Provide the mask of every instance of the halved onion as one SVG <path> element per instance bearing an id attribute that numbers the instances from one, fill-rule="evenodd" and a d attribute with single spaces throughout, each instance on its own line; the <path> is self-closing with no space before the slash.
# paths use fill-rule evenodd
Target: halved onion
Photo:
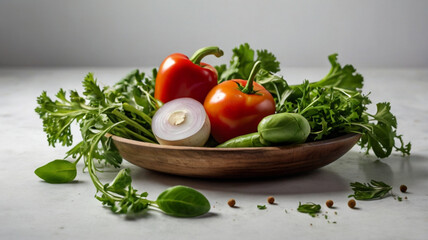
<path id="1" fill-rule="evenodd" d="M 209 138 L 211 126 L 209 119 L 202 104 L 196 100 L 189 98 L 179 98 L 168 102 L 158 109 L 152 120 L 152 130 L 156 138 L 160 144 L 165 145 L 192 146 L 203 146 Z"/>

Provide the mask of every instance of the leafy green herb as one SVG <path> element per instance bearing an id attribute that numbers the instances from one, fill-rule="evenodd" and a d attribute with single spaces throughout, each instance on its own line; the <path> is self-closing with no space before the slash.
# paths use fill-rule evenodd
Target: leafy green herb
<path id="1" fill-rule="evenodd" d="M 392 189 L 392 187 L 385 183 L 380 181 L 371 180 L 370 183 L 366 183 L 354 182 L 349 184 L 354 192 L 354 194 L 347 196 L 349 197 L 353 197 L 358 200 L 364 200 L 379 199 L 383 198 L 389 194 Z"/>
<path id="2" fill-rule="evenodd" d="M 309 203 L 301 204 L 299 201 L 299 205 L 297 209 L 297 210 L 302 213 L 307 213 L 313 217 L 315 217 L 317 213 L 319 213 L 321 209 L 321 205 L 313 203 Z"/>
<path id="3" fill-rule="evenodd" d="M 115 213 L 132 215 L 140 213 L 151 208 L 159 209 L 170 215 L 184 217 L 199 216 L 209 211 L 210 207 L 208 200 L 200 193 L 193 189 L 181 186 L 169 189 L 160 195 L 157 201 L 147 199 L 148 193 L 144 192 L 140 193 L 131 186 L 132 180 L 129 169 L 122 169 L 110 184 L 102 184 L 97 175 L 98 170 L 95 165 L 94 159 L 116 167 L 120 167 L 122 159 L 114 145 L 111 138 L 105 135 L 108 133 L 126 138 L 149 142 L 157 142 L 151 130 L 151 119 L 155 112 L 162 104 L 153 98 L 154 88 L 154 81 L 157 72 L 153 69 L 153 77 L 148 77 L 136 70 L 111 87 L 100 88 L 92 73 L 88 74 L 82 82 L 84 88 L 83 97 L 77 91 L 70 91 L 69 97 L 62 88 L 56 95 L 57 100 L 52 100 L 45 91 L 37 98 L 38 106 L 35 110 L 43 121 L 44 130 L 47 134 L 48 143 L 54 147 L 57 142 L 65 146 L 71 146 L 73 142 L 71 131 L 72 123 L 78 123 L 83 140 L 69 150 L 66 157 L 72 157 L 77 160 L 73 163 L 63 160 L 56 160 L 37 169 L 35 173 L 47 182 L 60 183 L 72 181 L 76 175 L 76 165 L 79 160 L 83 159 L 93 183 L 98 192 L 95 197 Z"/>
<path id="4" fill-rule="evenodd" d="M 71 146 L 73 143 L 73 137 L 71 133 L 71 129 L 72 123 L 78 123 L 82 137 L 82 141 L 69 150 L 66 157 L 72 156 L 79 161 L 82 157 L 86 158 L 88 154 L 90 146 L 96 133 L 105 129 L 120 121 L 124 121 L 124 124 L 113 129 L 110 133 L 122 137 L 149 142 L 156 142 L 153 134 L 151 131 L 151 117 L 157 109 L 157 103 L 151 95 L 152 89 L 154 85 L 154 77 L 146 79 L 145 74 L 136 70 L 112 87 L 108 87 L 100 88 L 91 72 L 84 79 L 82 83 L 84 88 L 84 96 L 80 96 L 77 91 L 70 91 L 69 98 L 62 88 L 56 95 L 57 99 L 54 101 L 44 92 L 37 98 L 38 106 L 35 110 L 43 121 L 44 130 L 47 134 L 48 143 L 55 148 L 55 143 L 60 143 L 64 146 Z M 119 167 L 122 160 L 117 150 L 112 143 L 107 137 L 102 137 L 101 142 L 94 151 L 93 157 L 115 167 Z"/>
<path id="5" fill-rule="evenodd" d="M 257 208 L 261 210 L 263 210 L 267 209 L 266 205 L 257 205 Z"/>
<path id="6" fill-rule="evenodd" d="M 210 209 L 210 204 L 206 197 L 197 191 L 191 188 L 183 186 L 175 186 L 166 190 L 157 197 L 156 203 L 161 210 L 170 215 L 178 217 L 192 217 L 201 215 L 207 213 Z"/>
<path id="7" fill-rule="evenodd" d="M 404 155 L 410 155 L 411 144 L 403 141 L 402 135 L 397 134 L 397 122 L 395 117 L 391 112 L 390 102 L 376 103 L 377 111 L 374 115 L 367 112 L 367 107 L 371 102 L 368 95 L 362 94 L 363 78 L 352 65 L 341 66 L 337 59 L 338 54 L 332 54 L 328 58 L 331 65 L 331 69 L 324 78 L 316 82 L 310 82 L 306 80 L 300 85 L 289 85 L 283 77 L 274 74 L 279 68 L 272 68 L 266 67 L 260 71 L 256 78 L 257 82 L 263 85 L 274 97 L 276 104 L 276 113 L 284 112 L 299 113 L 309 121 L 312 131 L 307 141 L 313 141 L 331 138 L 348 133 L 358 133 L 362 135 L 358 144 L 368 153 L 371 149 L 378 158 L 387 158 L 394 149 Z M 221 66 L 222 73 L 220 81 L 228 80 L 237 77 L 245 78 L 248 71 L 248 66 L 254 64 L 254 51 L 247 43 L 233 50 L 234 53 L 229 67 Z M 271 57 L 266 57 L 267 65 L 275 65 L 277 61 L 272 54 L 267 54 Z M 268 51 L 260 50 L 257 54 L 264 53 Z"/>
<path id="8" fill-rule="evenodd" d="M 257 61 L 261 61 L 261 68 L 269 72 L 275 73 L 280 71 L 279 63 L 273 53 L 266 50 L 257 50 L 256 52 L 250 47 L 248 43 L 239 45 L 241 46 L 233 49 L 233 55 L 228 68 L 225 64 L 219 66 L 215 66 L 218 73 L 219 78 L 219 82 L 232 79 L 248 79 L 251 72 L 253 66 Z M 255 52 L 257 56 L 255 59 Z"/>
<path id="9" fill-rule="evenodd" d="M 35 174 L 41 178 L 42 179 L 49 183 L 67 183 L 72 181 L 75 179 L 77 172 L 76 168 L 76 164 L 65 160 L 55 160 L 45 165 L 40 167 L 35 170 Z"/>

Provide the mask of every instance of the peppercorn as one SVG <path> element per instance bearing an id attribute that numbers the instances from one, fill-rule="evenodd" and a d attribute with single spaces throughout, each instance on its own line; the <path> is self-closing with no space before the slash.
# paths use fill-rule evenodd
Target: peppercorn
<path id="1" fill-rule="evenodd" d="M 326 206 L 329 208 L 331 208 L 333 206 L 334 202 L 331 200 L 327 200 L 326 202 Z"/>
<path id="2" fill-rule="evenodd" d="M 350 208 L 354 208 L 356 205 L 356 201 L 353 199 L 352 199 L 348 201 L 348 205 Z"/>
<path id="3" fill-rule="evenodd" d="M 228 201 L 228 204 L 230 207 L 234 207 L 236 203 L 236 202 L 233 198 Z"/>
<path id="4" fill-rule="evenodd" d="M 271 196 L 267 198 L 267 202 L 270 204 L 274 204 L 275 200 L 273 196 Z"/>
<path id="5" fill-rule="evenodd" d="M 405 193 L 407 190 L 407 186 L 405 185 L 401 185 L 400 187 L 400 191 L 403 193 Z"/>

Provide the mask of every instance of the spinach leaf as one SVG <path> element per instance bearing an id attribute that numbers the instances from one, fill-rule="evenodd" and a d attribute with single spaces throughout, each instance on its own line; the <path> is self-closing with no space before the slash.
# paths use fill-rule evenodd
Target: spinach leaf
<path id="1" fill-rule="evenodd" d="M 40 167 L 35 170 L 35 174 L 42 179 L 49 183 L 67 183 L 72 181 L 75 179 L 77 172 L 75 163 L 70 162 L 65 160 L 55 160 L 51 162 L 50 162 L 45 165 Z"/>
<path id="2" fill-rule="evenodd" d="M 210 210 L 210 204 L 206 197 L 199 192 L 191 188 L 183 186 L 175 186 L 166 190 L 159 195 L 156 201 L 159 208 L 167 214 L 178 217 L 193 217 L 202 215 L 206 213 Z"/>

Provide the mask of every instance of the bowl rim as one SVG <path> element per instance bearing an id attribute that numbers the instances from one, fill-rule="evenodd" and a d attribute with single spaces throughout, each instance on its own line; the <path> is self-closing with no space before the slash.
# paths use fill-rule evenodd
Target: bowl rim
<path id="1" fill-rule="evenodd" d="M 359 133 L 346 133 L 343 135 L 337 137 L 321 140 L 311 142 L 307 142 L 299 144 L 294 144 L 278 146 L 258 147 L 247 147 L 227 148 L 205 147 L 180 146 L 170 145 L 161 145 L 161 144 L 145 142 L 126 138 L 107 133 L 105 137 L 111 137 L 113 140 L 122 142 L 143 147 L 147 147 L 157 149 L 180 150 L 187 151 L 191 150 L 204 151 L 216 151 L 220 152 L 225 151 L 234 151 L 238 152 L 243 151 L 258 151 L 262 150 L 267 151 L 289 149 L 303 147 L 308 147 L 312 146 L 332 143 L 336 143 L 340 141 L 359 136 L 360 138 L 361 134 Z"/>

